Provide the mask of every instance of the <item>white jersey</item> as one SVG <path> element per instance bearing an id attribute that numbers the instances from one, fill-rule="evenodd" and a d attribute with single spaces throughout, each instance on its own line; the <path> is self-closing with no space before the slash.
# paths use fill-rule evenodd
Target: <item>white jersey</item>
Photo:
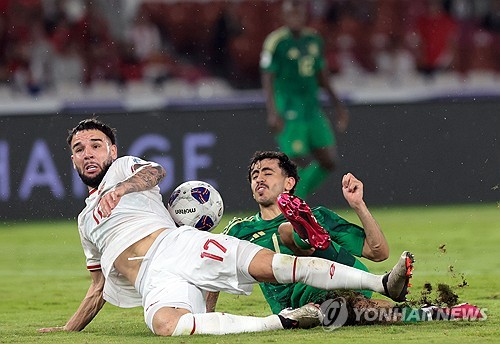
<path id="1" fill-rule="evenodd" d="M 87 269 L 91 271 L 101 269 L 106 279 L 104 294 L 105 299 L 115 305 L 123 307 L 132 307 L 141 305 L 141 297 L 127 280 L 114 269 L 113 264 L 115 260 L 123 251 L 136 242 L 161 228 L 177 228 L 163 203 L 159 187 L 155 186 L 149 190 L 128 194 L 123 196 L 109 217 L 103 219 L 98 205 L 101 197 L 118 183 L 126 179 L 135 173 L 134 166 L 138 164 L 157 164 L 152 162 L 148 162 L 136 157 L 126 156 L 117 159 L 111 165 L 104 178 L 97 189 L 92 190 L 86 201 L 86 206 L 78 217 L 78 226 L 84 252 L 86 257 Z"/>

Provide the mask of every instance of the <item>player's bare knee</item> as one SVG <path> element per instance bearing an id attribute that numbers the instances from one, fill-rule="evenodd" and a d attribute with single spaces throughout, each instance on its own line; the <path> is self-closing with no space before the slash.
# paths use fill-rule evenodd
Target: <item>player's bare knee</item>
<path id="1" fill-rule="evenodd" d="M 154 332 L 154 333 L 159 336 L 171 336 L 173 333 L 177 325 L 179 318 L 170 318 L 160 317 L 156 318 L 156 316 L 153 322 Z"/>
<path id="2" fill-rule="evenodd" d="M 278 233 L 282 240 L 287 241 L 288 238 L 292 236 L 293 236 L 293 227 L 289 222 L 285 222 L 281 224 L 280 224 L 278 228 Z"/>
<path id="3" fill-rule="evenodd" d="M 154 333 L 159 336 L 172 336 L 176 328 L 180 318 L 184 314 L 188 312 L 183 310 L 167 307 L 163 307 L 158 310 L 155 314 L 153 318 L 153 325 Z"/>

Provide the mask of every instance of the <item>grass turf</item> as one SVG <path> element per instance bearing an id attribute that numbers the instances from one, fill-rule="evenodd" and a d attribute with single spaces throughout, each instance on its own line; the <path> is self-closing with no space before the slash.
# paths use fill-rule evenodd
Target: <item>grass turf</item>
<path id="1" fill-rule="evenodd" d="M 197 336 L 178 338 L 159 338 L 150 333 L 143 321 L 142 308 L 122 309 L 107 304 L 88 327 L 82 333 L 37 333 L 36 328 L 62 325 L 76 310 L 90 283 L 78 237 L 75 221 L 2 223 L 0 229 L 0 343 L 136 343 L 160 342 L 219 343 L 320 342 L 350 343 L 369 340 L 374 343 L 386 343 L 390 341 L 405 341 L 415 343 L 436 343 L 445 341 L 498 342 L 500 335 L 500 253 L 498 247 L 500 240 L 500 210 L 497 204 L 447 206 L 382 208 L 371 209 L 382 227 L 391 246 L 391 257 L 383 263 L 366 263 L 374 273 L 382 273 L 390 269 L 402 250 L 410 249 L 417 258 L 410 298 L 417 300 L 424 283 L 448 283 L 460 297 L 459 302 L 468 302 L 486 309 L 487 319 L 483 321 L 432 322 L 403 324 L 345 327 L 329 332 L 321 328 L 220 336 Z M 262 316 L 271 314 L 258 287 L 250 297 L 222 294 L 217 309 L 229 313 Z M 357 219 L 352 211 L 342 210 L 338 214 L 356 223 Z M 230 219 L 226 215 L 223 225 Z"/>

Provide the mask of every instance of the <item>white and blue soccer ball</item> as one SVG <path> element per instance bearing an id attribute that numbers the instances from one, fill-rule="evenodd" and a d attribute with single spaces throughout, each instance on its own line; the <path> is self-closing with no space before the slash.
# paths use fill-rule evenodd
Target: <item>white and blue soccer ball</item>
<path id="1" fill-rule="evenodd" d="M 220 194 L 211 184 L 201 181 L 187 181 L 178 186 L 172 193 L 167 204 L 167 208 L 174 221 L 178 226 L 185 225 L 192 226 L 203 231 L 212 231 L 219 223 L 222 217 L 224 209 L 223 201 Z"/>

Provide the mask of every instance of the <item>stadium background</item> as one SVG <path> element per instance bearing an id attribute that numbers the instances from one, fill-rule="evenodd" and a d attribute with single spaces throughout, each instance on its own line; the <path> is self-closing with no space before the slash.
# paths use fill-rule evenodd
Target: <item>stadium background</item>
<path id="1" fill-rule="evenodd" d="M 175 186 L 188 179 L 204 179 L 216 185 L 224 198 L 228 212 L 254 210 L 245 178 L 248 159 L 255 150 L 276 148 L 265 123 L 265 113 L 258 75 L 258 58 L 264 36 L 278 26 L 280 1 L 55 1 L 25 0 L 21 1 L 1 1 L 0 83 L 0 219 L 73 218 L 82 207 L 85 190 L 73 172 L 65 144 L 66 131 L 82 119 L 95 114 L 119 129 L 120 154 L 133 154 L 161 162 L 171 173 L 164 183 L 163 194 L 168 195 Z M 349 132 L 337 136 L 342 164 L 310 201 L 337 207 L 346 206 L 339 191 L 341 173 L 352 171 L 365 182 L 367 203 L 374 205 L 498 202 L 500 154 L 498 145 L 500 126 L 498 113 L 500 97 L 498 42 L 498 1 L 443 1 L 444 9 L 455 22 L 456 30 L 452 32 L 453 47 L 446 47 L 453 58 L 432 74 L 424 73 L 420 64 L 417 19 L 426 13 L 425 1 L 388 0 L 338 1 L 311 1 L 312 24 L 325 36 L 328 62 L 335 86 L 352 111 Z"/>

